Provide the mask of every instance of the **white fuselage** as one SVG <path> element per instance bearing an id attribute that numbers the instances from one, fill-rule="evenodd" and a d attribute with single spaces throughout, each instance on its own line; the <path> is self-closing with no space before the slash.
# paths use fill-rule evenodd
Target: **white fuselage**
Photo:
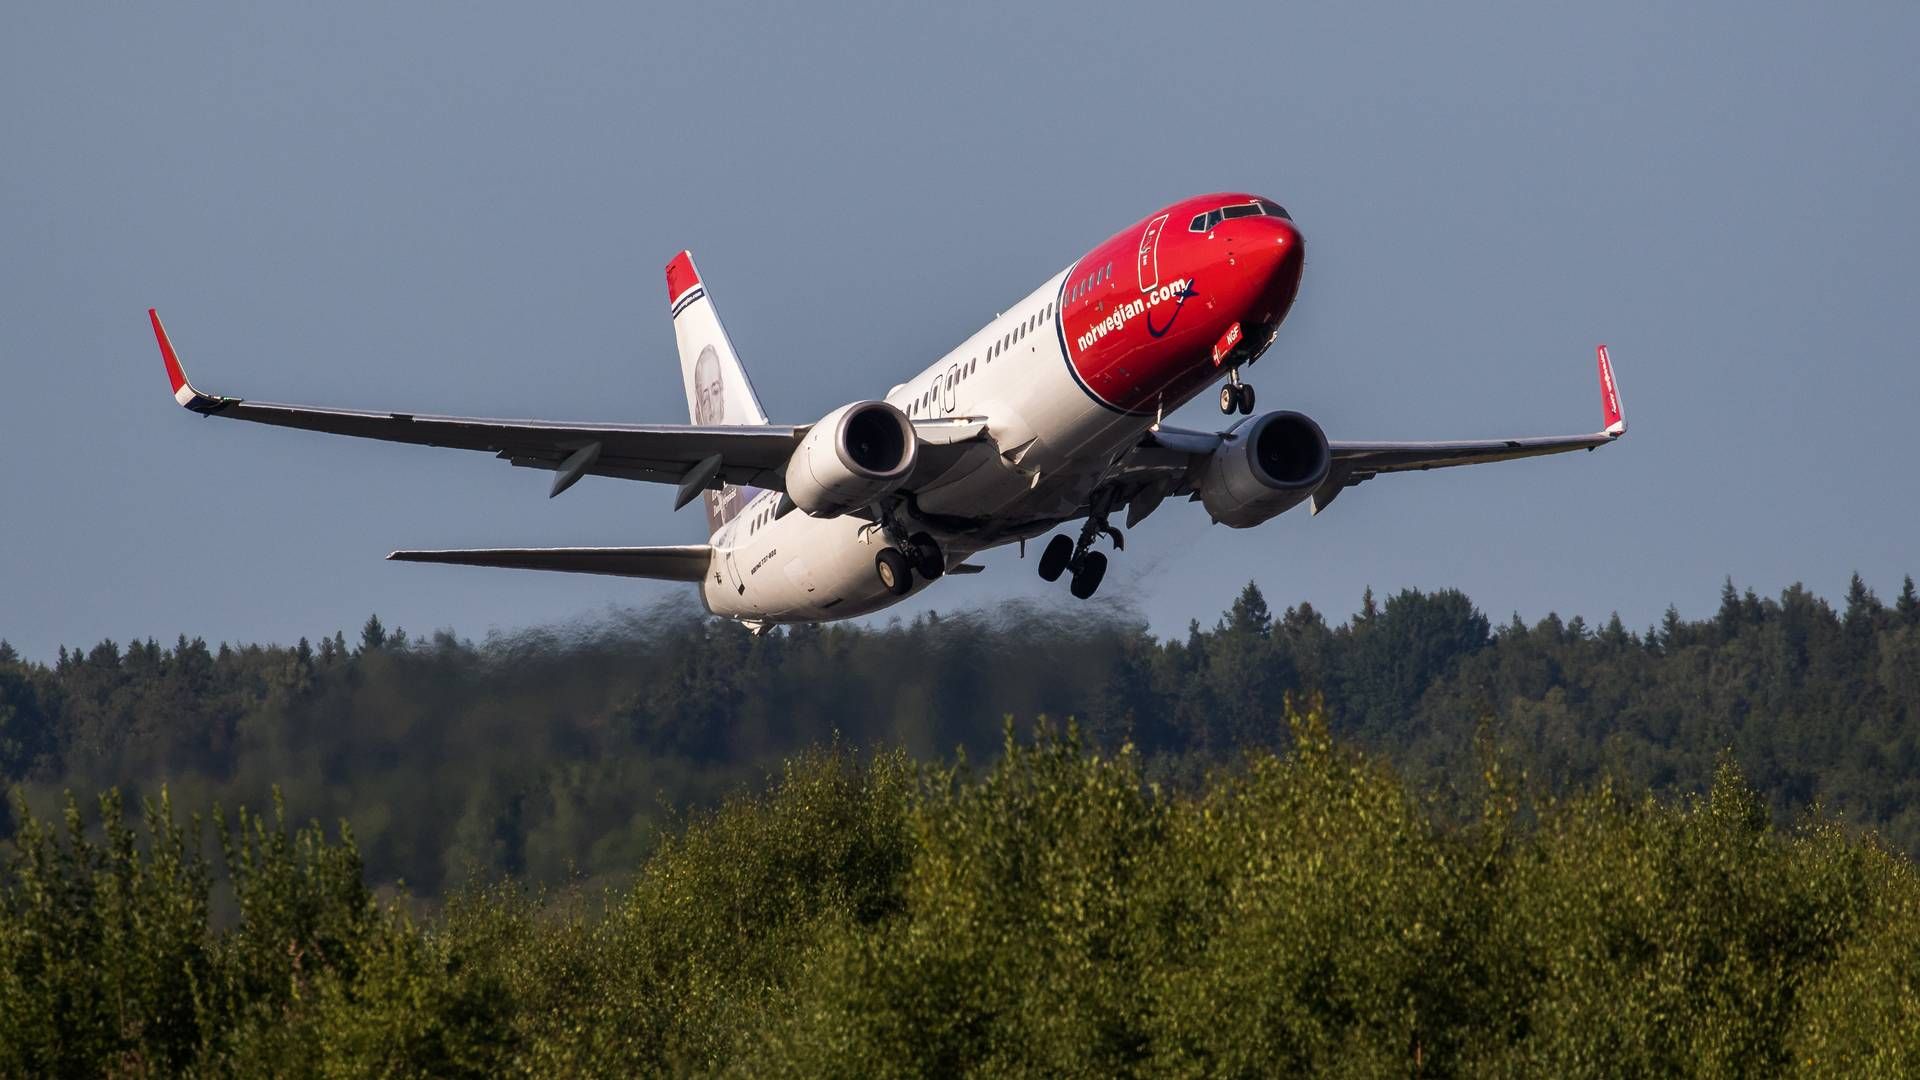
<path id="1" fill-rule="evenodd" d="M 990 437 L 901 514 L 902 525 L 935 536 L 950 568 L 980 550 L 1037 535 L 1083 511 L 1089 493 L 1116 457 L 1136 443 L 1154 417 L 1121 412 L 1094 400 L 1073 378 L 1058 330 L 1060 285 L 1074 270 L 1069 266 L 936 362 L 888 393 L 884 399 L 915 420 L 962 416 L 985 419 Z M 818 519 L 797 511 L 775 518 L 779 492 L 763 491 L 711 537 L 714 561 L 702 585 L 702 600 L 715 615 L 771 622 L 832 619 L 873 612 L 904 598 L 884 588 L 875 572 L 875 557 L 887 541 L 870 521 L 852 515 Z M 958 518 L 983 525 L 943 529 L 938 522 Z M 916 574 L 914 593 L 929 584 Z"/>

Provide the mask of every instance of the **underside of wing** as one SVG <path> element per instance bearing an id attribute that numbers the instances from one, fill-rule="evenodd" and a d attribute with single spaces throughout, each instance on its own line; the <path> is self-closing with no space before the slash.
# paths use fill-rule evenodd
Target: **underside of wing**
<path id="1" fill-rule="evenodd" d="M 1606 345 L 1599 345 L 1595 356 L 1602 403 L 1603 430 L 1575 435 L 1499 439 L 1420 442 L 1385 442 L 1329 441 L 1332 464 L 1328 485 L 1323 485 L 1324 497 L 1316 493 L 1316 506 L 1324 505 L 1340 487 L 1356 484 L 1382 473 L 1417 471 L 1525 458 L 1599 448 L 1616 440 L 1628 430 Z"/>
<path id="2" fill-rule="evenodd" d="M 190 384 L 176 352 L 156 312 L 149 313 L 177 402 L 197 414 L 383 441 L 490 452 L 516 466 L 561 471 L 554 488 L 555 495 L 584 474 L 681 484 L 697 478 L 697 487 L 717 488 L 723 484 L 777 488 L 782 469 L 806 428 L 787 425 L 749 425 L 731 426 L 606 424 L 438 416 L 394 411 L 362 411 L 271 403 L 207 394 Z"/>
<path id="3" fill-rule="evenodd" d="M 276 426 L 400 443 L 490 452 L 515 466 L 556 471 L 551 494 L 559 494 L 583 476 L 593 475 L 680 485 L 678 507 L 704 490 L 717 490 L 727 485 L 785 491 L 785 469 L 811 425 L 678 425 L 606 424 L 442 416 L 393 411 L 363 411 L 263 402 L 204 393 L 190 383 L 156 311 L 149 315 L 177 403 L 195 413 Z M 985 420 L 976 416 L 914 422 L 919 461 L 906 486 L 912 490 L 938 484 L 940 477 L 965 461 L 972 448 L 984 442 Z"/>
<path id="4" fill-rule="evenodd" d="M 711 561 L 711 547 L 704 545 L 629 547 L 514 548 L 394 551 L 388 556 L 388 560 L 503 568 L 555 571 L 688 582 L 699 582 L 707 572 Z"/>
<path id="5" fill-rule="evenodd" d="M 1602 401 L 1602 430 L 1574 435 L 1450 441 L 1326 441 L 1327 461 L 1325 477 L 1312 491 L 1309 502 L 1314 513 L 1327 506 L 1343 489 L 1385 473 L 1428 470 L 1596 449 L 1617 440 L 1628 430 L 1606 345 L 1597 347 L 1597 368 Z M 1129 503 L 1129 525 L 1144 517 L 1166 497 L 1182 495 L 1198 498 L 1220 449 L 1243 435 L 1246 423 L 1259 427 L 1260 417 L 1221 433 L 1158 426 L 1147 433 L 1111 475 L 1112 499 Z"/>

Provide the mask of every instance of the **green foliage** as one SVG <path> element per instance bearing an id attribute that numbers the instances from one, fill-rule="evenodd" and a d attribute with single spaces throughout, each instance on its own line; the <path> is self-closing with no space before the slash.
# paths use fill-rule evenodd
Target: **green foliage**
<path id="1" fill-rule="evenodd" d="M 1459 591 L 1401 590 L 1337 626 L 1305 603 L 1276 612 L 1250 582 L 1213 627 L 1161 642 L 1114 608 L 1055 610 L 1023 605 L 876 627 L 795 627 L 755 639 L 736 626 L 665 608 L 472 644 L 445 632 L 413 640 L 369 617 L 356 650 L 340 632 L 289 648 L 111 640 L 40 666 L 0 649 L 0 776 L 44 815 L 58 815 L 61 791 L 122 788 L 134 804 L 163 785 L 192 804 L 265 805 L 278 787 L 296 819 L 349 820 L 373 882 L 436 898 L 475 874 L 552 885 L 624 882 L 657 842 L 670 807 L 710 807 L 808 747 L 842 738 L 849 747 L 896 746 L 920 758 L 960 751 L 989 762 L 1002 748 L 988 717 L 1013 716 L 1023 732 L 1041 715 L 1078 717 L 1084 738 L 1110 753 L 1130 742 L 1150 777 L 1187 787 L 1246 747 L 1285 748 L 1284 698 L 1323 691 L 1332 731 L 1390 760 L 1461 821 L 1474 812 L 1483 734 L 1536 796 L 1571 792 L 1609 777 L 1671 797 L 1703 792 L 1729 749 L 1779 825 L 1818 802 L 1843 821 L 1874 827 L 1896 849 L 1920 853 L 1920 604 L 1909 579 L 1889 605 L 1856 577 L 1839 612 L 1797 585 L 1770 599 L 1727 583 L 1713 618 L 1689 623 L 1675 611 L 1641 638 L 1613 618 L 1593 633 L 1579 617 L 1494 628 Z M 0 844 L 13 827 L 0 812 Z"/>
<path id="2" fill-rule="evenodd" d="M 752 1075 L 1557 1075 L 1911 1074 L 1920 1063 L 1920 879 L 1910 861 L 1817 816 L 1782 830 L 1729 761 L 1703 796 L 1670 803 L 1603 785 L 1562 800 L 1530 801 L 1489 757 L 1473 820 L 1453 823 L 1383 763 L 1332 739 L 1321 710 L 1289 715 L 1290 751 L 1254 751 L 1188 792 L 1154 786 L 1132 747 L 1102 753 L 1071 725 L 1022 738 L 1009 727 L 991 767 L 915 765 L 898 753 L 864 760 L 836 746 L 800 754 L 762 796 L 740 796 L 677 827 L 625 889 L 540 895 L 509 883 L 469 886 L 424 919 L 368 895 L 351 838 L 248 813 L 215 825 L 218 871 L 202 855 L 206 831 L 156 799 L 134 830 L 111 793 L 91 825 L 70 801 L 58 827 L 27 813 L 0 873 L 0 1073 L 351 1076 L 605 1075 L 718 1072 Z"/>

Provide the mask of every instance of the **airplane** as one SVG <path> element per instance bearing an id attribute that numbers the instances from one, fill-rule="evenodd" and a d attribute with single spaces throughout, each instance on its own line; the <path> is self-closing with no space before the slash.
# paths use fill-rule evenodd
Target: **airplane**
<path id="1" fill-rule="evenodd" d="M 677 253 L 664 270 L 691 425 L 503 420 L 281 405 L 207 394 L 191 385 L 156 311 L 148 312 L 177 403 L 198 414 L 374 439 L 491 452 L 513 465 L 554 471 L 551 498 L 588 475 L 673 484 L 675 510 L 703 497 L 710 540 L 689 546 L 394 550 L 389 560 L 575 572 L 698 583 L 704 607 L 760 633 L 777 624 L 827 621 L 872 613 L 922 591 L 946 575 L 979 573 L 976 554 L 1053 533 L 1036 562 L 1043 580 L 1067 579 L 1074 598 L 1092 598 L 1108 569 L 1100 540 L 1124 550 L 1125 532 L 1172 498 L 1199 502 L 1213 522 L 1237 529 L 1257 526 L 1303 503 L 1317 516 L 1348 488 L 1380 475 L 1596 449 L 1628 430 L 1607 348 L 1597 347 L 1603 429 L 1588 434 L 1443 442 L 1333 441 L 1302 412 L 1283 409 L 1253 415 L 1257 396 L 1242 372 L 1268 351 L 1297 296 L 1305 255 L 1301 230 L 1279 202 L 1250 193 L 1217 193 L 1176 201 L 1112 236 L 1028 293 L 954 349 L 878 399 L 853 400 L 810 424 L 770 423 L 688 250 Z M 1236 420 L 1223 431 L 1184 430 L 1162 423 L 1165 416 L 1222 379 L 1218 407 Z"/>

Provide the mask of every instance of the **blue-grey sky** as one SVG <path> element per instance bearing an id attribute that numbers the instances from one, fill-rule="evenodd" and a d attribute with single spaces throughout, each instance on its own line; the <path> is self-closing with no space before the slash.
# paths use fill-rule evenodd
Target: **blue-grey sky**
<path id="1" fill-rule="evenodd" d="M 1620 3 L 1575 5 L 767 5 L 15 5 L 0 25 L 0 633 L 32 657 L 108 636 L 280 641 L 357 627 L 370 610 L 410 629 L 482 634 L 691 593 L 685 586 L 381 562 L 392 547 L 696 542 L 704 534 L 697 508 L 671 515 L 669 489 L 595 478 L 548 502 L 549 476 L 473 455 L 196 419 L 172 405 L 143 311 L 158 305 L 197 382 L 216 393 L 316 404 L 586 420 L 685 421 L 660 268 L 678 247 L 692 247 L 771 415 L 794 422 L 885 390 L 1090 246 L 1164 202 L 1203 190 L 1252 189 L 1281 199 L 1303 226 L 1310 254 L 1299 304 L 1254 376 L 1264 406 L 1306 410 L 1335 438 L 1442 438 L 1589 431 L 1599 423 L 1591 347 L 1610 343 L 1633 432 L 1599 453 L 1373 480 L 1315 519 L 1297 511 L 1254 531 L 1210 527 L 1196 508 L 1171 504 L 1131 535 L 1104 592 L 1130 595 L 1158 633 L 1213 619 L 1249 577 L 1279 606 L 1306 600 L 1344 617 L 1365 588 L 1461 586 L 1492 616 L 1622 612 L 1632 625 L 1711 610 L 1723 575 L 1770 592 L 1796 580 L 1836 597 L 1855 568 L 1887 596 L 1915 557 L 1916 300 L 1920 298 L 1920 6 Z M 1007 552 L 898 611 L 980 606 L 1011 595 L 1059 595 Z M 1175 420 L 1199 427 L 1219 420 L 1207 396 Z"/>

